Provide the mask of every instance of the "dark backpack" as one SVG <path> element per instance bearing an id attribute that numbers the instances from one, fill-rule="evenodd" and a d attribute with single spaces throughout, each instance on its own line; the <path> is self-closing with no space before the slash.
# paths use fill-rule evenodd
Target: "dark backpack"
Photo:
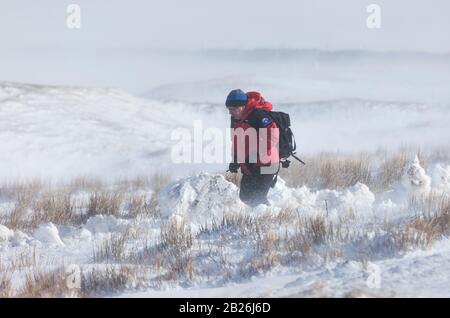
<path id="1" fill-rule="evenodd" d="M 265 111 L 275 122 L 279 128 L 280 133 L 279 138 L 279 155 L 283 168 L 289 167 L 290 161 L 287 159 L 291 156 L 303 164 L 306 164 L 295 155 L 296 147 L 295 138 L 292 131 L 290 127 L 291 123 L 289 114 L 283 112 L 273 111 Z"/>

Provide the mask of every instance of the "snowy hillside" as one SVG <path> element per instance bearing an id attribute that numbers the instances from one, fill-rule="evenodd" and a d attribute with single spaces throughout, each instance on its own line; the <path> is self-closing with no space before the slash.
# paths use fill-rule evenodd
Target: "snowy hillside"
<path id="1" fill-rule="evenodd" d="M 183 127 L 193 130 L 195 120 L 201 120 L 203 127 L 215 127 L 225 131 L 229 124 L 229 118 L 223 103 L 211 102 L 166 101 L 157 99 L 146 100 L 112 89 L 32 85 L 2 82 L 0 86 L 0 124 L 0 178 L 12 180 L 18 178 L 70 179 L 75 177 L 86 176 L 113 179 L 146 175 L 163 170 L 177 176 L 203 171 L 216 172 L 226 169 L 228 158 L 224 158 L 224 162 L 213 165 L 175 165 L 171 163 L 170 150 L 175 141 L 170 140 L 171 133 L 177 128 Z M 376 150 L 380 147 L 395 149 L 401 146 L 429 148 L 447 147 L 450 134 L 449 104 L 397 102 L 355 99 L 343 99 L 323 101 L 287 103 L 271 99 L 269 94 L 266 98 L 273 102 L 276 108 L 290 113 L 298 144 L 300 155 L 312 154 L 322 151 L 342 151 L 351 152 Z M 221 89 L 222 96 L 227 93 Z"/>
<path id="2" fill-rule="evenodd" d="M 155 169 L 154 165 L 168 160 L 170 134 L 173 128 L 185 126 L 182 108 L 175 104 L 164 104 L 145 101 L 119 91 L 111 89 L 42 86 L 10 83 L 0 83 L 0 159 L 2 163 L 0 170 L 0 177 L 12 179 L 19 177 L 25 178 L 36 177 L 66 179 L 76 176 L 97 176 L 102 178 L 131 176 L 139 174 L 151 174 Z"/>

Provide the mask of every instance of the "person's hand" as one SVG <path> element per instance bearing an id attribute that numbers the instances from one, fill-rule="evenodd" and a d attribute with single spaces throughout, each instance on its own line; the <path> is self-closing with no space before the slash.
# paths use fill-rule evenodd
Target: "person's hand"
<path id="1" fill-rule="evenodd" d="M 230 163 L 229 166 L 229 172 L 233 173 L 237 173 L 240 166 L 240 164 L 238 163 Z"/>

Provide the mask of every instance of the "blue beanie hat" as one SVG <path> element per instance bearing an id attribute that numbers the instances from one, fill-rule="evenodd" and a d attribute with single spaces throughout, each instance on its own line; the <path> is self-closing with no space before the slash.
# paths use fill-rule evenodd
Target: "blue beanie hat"
<path id="1" fill-rule="evenodd" d="M 227 107 L 236 107 L 245 106 L 247 103 L 248 98 L 246 94 L 246 93 L 239 89 L 236 89 L 231 91 L 228 95 L 225 103 Z"/>

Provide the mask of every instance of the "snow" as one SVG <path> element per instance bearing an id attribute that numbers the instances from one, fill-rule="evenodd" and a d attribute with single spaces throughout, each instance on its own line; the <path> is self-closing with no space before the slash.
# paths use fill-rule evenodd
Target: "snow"
<path id="1" fill-rule="evenodd" d="M 376 228 L 379 221 L 394 221 L 411 212 L 405 208 L 411 195 L 418 192 L 413 186 L 396 188 L 389 193 L 394 200 L 384 198 L 384 193 L 376 194 L 366 185 L 359 183 L 343 190 L 301 188 L 289 188 L 281 177 L 278 184 L 269 191 L 270 206 L 261 205 L 252 209 L 243 205 L 237 198 L 238 192 L 237 187 L 218 174 L 200 173 L 189 177 L 180 178 L 166 186 L 159 194 L 161 221 L 150 218 L 143 218 L 132 220 L 109 215 L 94 215 L 79 226 L 63 226 L 50 223 L 42 224 L 32 231 L 12 231 L 0 225 L 1 238 L 0 251 L 3 259 L 12 259 L 23 253 L 31 254 L 30 248 L 35 250 L 37 261 L 44 267 L 55 266 L 61 262 L 85 266 L 97 266 L 92 260 L 92 251 L 102 246 L 105 239 L 129 231 L 138 237 L 144 233 L 145 241 L 159 244 L 161 223 L 168 219 L 187 224 L 197 241 L 191 250 L 195 252 L 203 246 L 207 246 L 212 256 L 222 253 L 231 266 L 242 266 L 251 262 L 256 243 L 231 226 L 218 236 L 214 231 L 208 233 L 201 229 L 215 220 L 218 225 L 227 214 L 239 214 L 254 217 L 276 217 L 286 208 L 293 209 L 300 217 L 317 216 L 327 216 L 328 221 L 336 222 L 347 215 L 352 215 L 345 225 L 353 233 L 364 233 L 365 241 L 353 241 L 346 243 L 343 256 L 324 262 L 317 254 L 307 261 L 293 266 L 279 265 L 264 273 L 257 273 L 248 277 L 233 274 L 231 280 L 222 281 L 223 269 L 200 253 L 197 262 L 200 269 L 215 279 L 202 276 L 187 285 L 168 283 L 158 288 L 146 286 L 137 291 L 132 289 L 121 292 L 120 297 L 342 297 L 349 294 L 366 297 L 383 296 L 410 297 L 430 296 L 449 297 L 450 270 L 447 265 L 450 260 L 450 240 L 446 238 L 439 239 L 427 250 L 411 250 L 402 254 L 391 254 L 381 245 L 374 255 L 367 254 L 368 260 L 361 260 L 358 253 L 362 253 L 383 238 L 383 232 Z M 428 186 L 431 192 L 441 187 L 446 170 L 445 166 L 430 165 L 430 169 L 438 171 L 430 177 Z M 406 175 L 415 180 L 427 176 L 426 171 L 416 159 L 409 163 L 416 173 Z M 273 227 L 263 235 L 283 234 L 296 228 L 288 224 Z M 142 238 L 132 240 L 131 251 L 144 247 Z M 332 249 L 337 247 L 330 243 L 328 248 Z"/>
<path id="2" fill-rule="evenodd" d="M 18 230 L 14 232 L 14 235 L 11 240 L 13 246 L 19 246 L 26 247 L 32 240 L 32 238 L 30 236 L 23 232 L 19 230 Z"/>
<path id="3" fill-rule="evenodd" d="M 427 175 L 425 171 L 421 166 L 419 160 L 417 155 L 407 169 L 405 175 L 403 176 L 402 183 L 406 189 L 414 195 L 418 195 L 426 193 L 430 191 L 431 178 Z"/>
<path id="4" fill-rule="evenodd" d="M 295 273 L 287 273 L 263 277 L 259 277 L 243 283 L 230 283 L 223 286 L 206 288 L 198 287 L 163 290 L 151 290 L 124 294 L 123 297 L 209 298 L 219 297 L 226 298 L 304 297 L 343 297 L 350 295 L 357 297 L 439 297 L 446 298 L 450 297 L 450 270 L 448 266 L 450 259 L 450 241 L 446 240 L 430 251 L 412 252 L 407 254 L 402 257 L 364 263 L 355 261 L 331 264 L 311 270 L 306 270 Z"/>
<path id="5" fill-rule="evenodd" d="M 64 244 L 59 235 L 59 232 L 57 228 L 54 224 L 50 223 L 46 224 L 41 224 L 33 233 L 33 237 L 37 240 L 43 243 L 50 244 L 60 245 L 64 245 Z"/>
<path id="6" fill-rule="evenodd" d="M 268 199 L 271 206 L 259 205 L 250 209 L 238 199 L 238 188 L 233 184 L 226 181 L 222 175 L 214 175 L 205 173 L 194 176 L 180 179 L 166 187 L 159 195 L 159 207 L 163 216 L 167 218 L 177 215 L 196 228 L 211 222 L 220 220 L 229 213 L 237 213 L 242 212 L 252 215 L 260 215 L 266 212 L 278 211 L 289 208 L 300 211 L 305 215 L 309 213 L 314 214 L 328 207 L 330 216 L 342 214 L 351 211 L 363 213 L 371 213 L 375 200 L 375 196 L 366 185 L 359 183 L 343 191 L 330 190 L 326 189 L 317 191 L 313 191 L 305 187 L 295 189 L 287 187 L 284 180 L 279 176 L 275 187 L 269 190 Z"/>
<path id="7" fill-rule="evenodd" d="M 9 229 L 5 226 L 0 224 L 0 241 L 3 241 L 8 240 L 12 237 L 14 236 L 14 231 L 13 231 Z"/>
<path id="8" fill-rule="evenodd" d="M 97 215 L 88 219 L 84 227 L 85 232 L 80 233 L 81 236 L 89 236 L 89 233 L 106 233 L 120 231 L 124 226 L 125 222 L 122 220 L 120 220 L 115 217 L 111 215 Z"/>
<path id="9" fill-rule="evenodd" d="M 166 217 L 174 215 L 180 215 L 190 223 L 199 225 L 208 220 L 221 220 L 226 212 L 240 211 L 246 207 L 238 198 L 238 189 L 234 184 L 227 182 L 222 175 L 211 175 L 207 173 L 202 173 L 199 175 L 181 179 L 167 186 L 159 195 L 159 207 L 162 215 Z"/>
<path id="10" fill-rule="evenodd" d="M 292 188 L 280 177 L 268 196 L 270 206 L 247 207 L 238 198 L 238 188 L 216 172 L 225 170 L 227 163 L 215 165 L 174 165 L 170 160 L 171 132 L 177 127 L 192 129 L 194 120 L 201 119 L 205 127 L 228 127 L 229 119 L 220 97 L 231 86 L 240 84 L 264 90 L 263 95 L 279 109 L 290 113 L 301 154 L 312 154 L 322 151 L 355 152 L 397 148 L 404 145 L 422 149 L 449 146 L 445 136 L 450 135 L 448 87 L 440 81 L 416 78 L 405 84 L 396 77 L 391 89 L 379 82 L 384 76 L 359 84 L 354 74 L 328 80 L 296 78 L 296 73 L 287 78 L 277 77 L 243 81 L 243 76 L 232 75 L 214 80 L 201 79 L 197 82 L 171 83 L 152 89 L 147 100 L 116 89 L 37 85 L 0 82 L 0 221 L 15 205 L 15 196 L 3 191 L 2 184 L 38 178 L 45 180 L 67 181 L 77 177 L 98 178 L 113 190 L 110 180 L 148 176 L 155 172 L 172 174 L 173 180 L 158 193 L 159 216 L 142 215 L 133 219 L 121 211 L 116 215 L 94 215 L 79 224 L 42 223 L 33 228 L 10 228 L 0 224 L 0 263 L 21 264 L 14 275 L 21 276 L 33 264 L 49 269 L 59 265 L 74 264 L 86 268 L 106 266 L 110 260 L 96 260 L 92 253 L 110 242 L 125 253 L 143 261 L 149 272 L 142 290 L 126 289 L 119 296 L 130 297 L 341 297 L 353 292 L 367 297 L 378 296 L 415 297 L 426 296 L 450 297 L 450 240 L 440 235 L 427 250 L 415 247 L 402 251 L 393 250 L 385 223 L 397 225 L 416 217 L 409 206 L 411 198 L 437 194 L 444 197 L 450 195 L 450 164 L 445 158 L 423 164 L 417 155 L 408 162 L 405 174 L 388 189 L 378 192 L 361 182 L 344 189 L 311 188 L 306 186 Z M 272 256 L 283 260 L 265 270 L 251 268 L 271 258 L 258 259 L 258 253 L 267 248 L 248 233 L 257 219 L 268 220 L 264 227 L 255 230 L 261 239 L 294 234 L 301 219 L 322 218 L 336 227 L 341 222 L 350 239 L 311 247 L 313 252 L 310 256 L 278 255 L 282 251 L 274 250 Z M 194 255 L 196 272 L 192 281 L 183 276 L 174 281 L 163 281 L 174 255 L 161 254 L 162 229 L 168 220 L 187 227 L 194 241 L 191 246 L 178 252 Z M 89 193 L 85 190 L 70 192 L 77 203 L 89 202 Z M 372 87 L 375 82 L 385 88 L 386 98 L 381 99 Z M 120 191 L 138 195 L 154 193 L 149 189 L 131 189 Z M 32 207 L 25 207 L 24 216 L 33 214 Z M 415 96 L 408 95 L 414 87 L 419 89 Z M 198 87 L 204 87 L 202 93 L 197 94 Z M 133 263 L 131 256 L 123 261 Z M 120 246 L 122 235 L 126 242 Z M 325 89 L 326 97 L 319 98 Z"/>
<path id="11" fill-rule="evenodd" d="M 433 180 L 432 178 L 435 188 L 439 191 L 443 192 L 444 193 L 450 193 L 450 165 L 446 165 L 444 166 L 440 164 L 436 164 L 434 167 L 433 172 Z"/>
<path id="12" fill-rule="evenodd" d="M 209 99 L 199 103 L 186 100 L 147 99 L 139 98 L 117 89 L 35 85 L 6 82 L 0 82 L 0 161 L 0 180 L 11 180 L 37 178 L 41 179 L 68 180 L 79 177 L 99 178 L 107 180 L 151 175 L 162 171 L 177 177 L 200 172 L 215 172 L 225 170 L 229 159 L 224 156 L 221 164 L 172 164 L 170 149 L 178 142 L 171 139 L 172 132 L 177 128 L 193 129 L 195 120 L 202 120 L 203 128 L 216 128 L 223 132 L 223 150 L 228 136 L 225 130 L 229 125 L 229 118 L 223 103 Z M 341 151 L 345 152 L 372 151 L 379 148 L 396 149 L 401 146 L 428 148 L 448 147 L 448 143 L 442 136 L 450 135 L 450 117 L 448 113 L 449 102 L 424 102 L 353 98 L 342 96 L 335 99 L 301 101 L 282 98 L 263 90 L 263 96 L 275 104 L 275 109 L 290 113 L 300 155 L 325 151 Z M 204 147 L 209 143 L 205 138 L 203 142 Z M 298 91 L 293 85 L 291 91 Z"/>

